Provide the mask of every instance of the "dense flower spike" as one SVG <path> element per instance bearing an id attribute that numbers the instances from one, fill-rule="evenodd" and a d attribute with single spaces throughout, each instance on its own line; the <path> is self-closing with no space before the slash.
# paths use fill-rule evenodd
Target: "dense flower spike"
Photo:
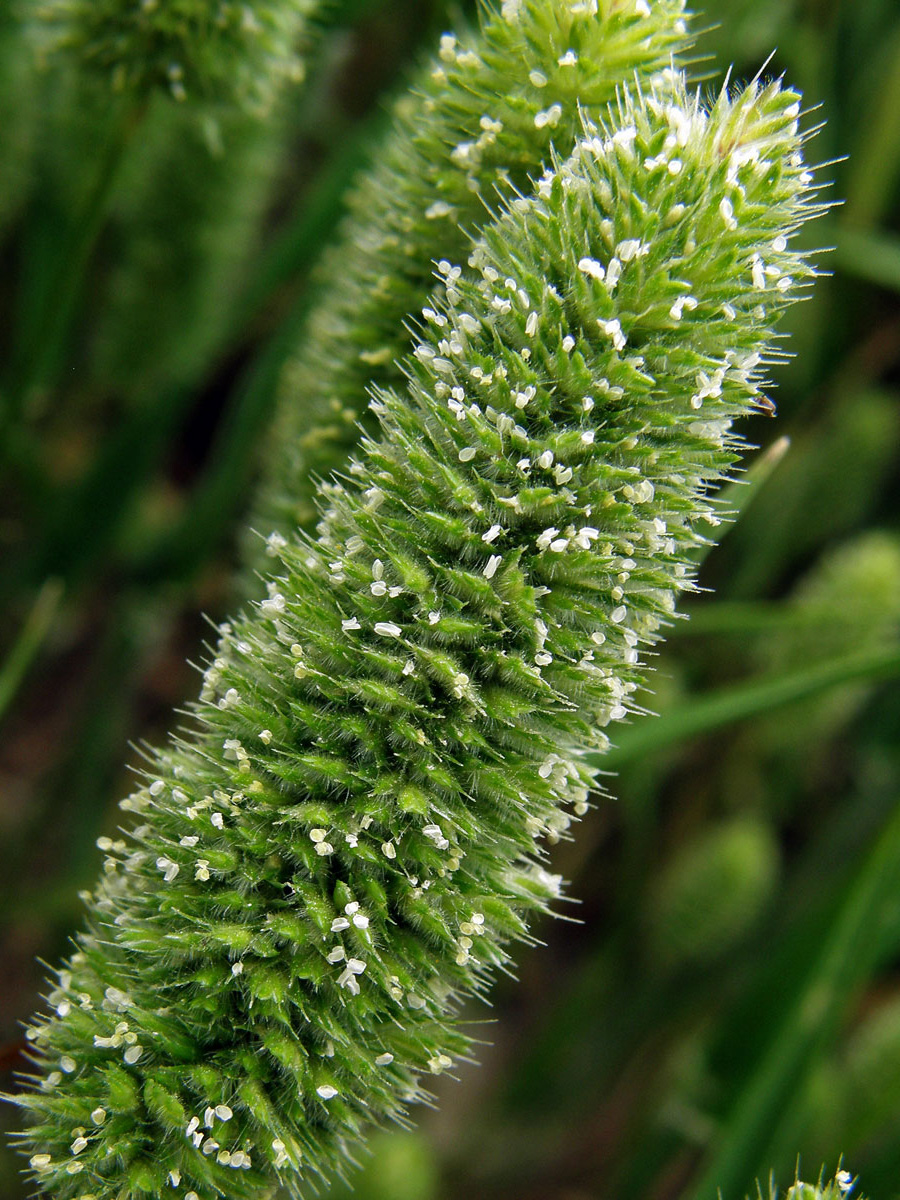
<path id="1" fill-rule="evenodd" d="M 317 0 L 40 0 L 36 14 L 46 22 L 54 46 L 71 50 L 97 75 L 108 79 L 111 89 L 143 99 L 160 89 L 180 101 L 188 99 L 226 100 L 263 110 L 269 106 L 285 77 L 302 78 L 303 62 L 297 51 L 309 16 L 318 6 Z"/>
<path id="2" fill-rule="evenodd" d="M 30 1029 L 36 1072 L 20 1103 L 31 1111 L 26 1140 L 37 1185 L 58 1200 L 130 1200 L 149 1193 L 203 1200 L 267 1196 L 277 1180 L 294 1196 L 311 1177 L 342 1172 L 367 1125 L 403 1115 L 429 1078 L 468 1052 L 469 1042 L 455 1015 L 460 997 L 482 992 L 534 915 L 557 900 L 561 881 L 547 870 L 546 850 L 585 809 L 593 777 L 581 754 L 606 744 L 605 726 L 627 714 L 645 670 L 640 659 L 691 584 L 689 556 L 711 514 L 706 494 L 735 460 L 732 420 L 762 403 L 760 367 L 771 350 L 772 322 L 812 273 L 789 239 L 816 204 L 801 156 L 796 95 L 759 84 L 705 112 L 673 72 L 646 94 L 623 98 L 609 124 L 589 131 L 569 160 L 555 162 L 532 199 L 517 198 L 470 253 L 471 270 L 442 261 L 443 294 L 426 309 L 405 390 L 377 394 L 383 440 L 368 442 L 345 490 L 332 487 L 318 542 L 269 541 L 285 572 L 253 611 L 224 629 L 195 711 L 197 729 L 155 756 L 146 784 L 122 804 L 139 822 L 122 840 L 104 839 L 105 877 L 90 901 L 90 925 L 50 996 L 51 1012 Z"/>
<path id="3" fill-rule="evenodd" d="M 343 468 L 359 437 L 359 421 L 374 427 L 364 405 L 367 385 L 394 385 L 401 377 L 398 360 L 409 351 L 404 319 L 420 310 L 433 286 L 432 265 L 441 258 L 464 261 L 469 240 L 488 219 L 488 207 L 529 186 L 549 160 L 552 145 L 563 156 L 572 151 L 580 126 L 579 109 L 597 119 L 620 87 L 663 70 L 689 47 L 684 0 L 510 0 L 486 12 L 481 33 L 460 40 L 447 34 L 438 55 L 396 107 L 392 132 L 373 167 L 349 197 L 349 212 L 337 244 L 324 255 L 318 277 L 324 286 L 298 352 L 284 373 L 279 412 L 265 465 L 265 475 L 249 524 L 258 531 L 292 533 L 297 525 L 311 530 L 315 519 L 316 480 Z M 252 539 L 249 558 L 259 557 L 259 539 Z"/>

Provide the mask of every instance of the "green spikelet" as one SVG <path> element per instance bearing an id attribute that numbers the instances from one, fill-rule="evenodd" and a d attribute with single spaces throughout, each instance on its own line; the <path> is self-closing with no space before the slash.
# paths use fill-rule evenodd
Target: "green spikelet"
<path id="1" fill-rule="evenodd" d="M 705 494 L 727 471 L 739 446 L 730 425 L 760 402 L 759 366 L 771 351 L 772 321 L 813 273 L 787 239 L 816 207 L 797 132 L 798 97 L 774 85 L 719 99 L 707 114 L 675 77 L 632 99 L 544 176 L 535 197 L 516 199 L 473 249 L 471 273 L 449 262 L 406 367 L 408 388 L 377 393 L 382 440 L 367 442 L 346 489 L 332 487 L 318 542 L 269 539 L 284 573 L 257 607 L 223 630 L 188 732 L 154 757 L 146 784 L 122 804 L 139 822 L 121 841 L 104 840 L 105 876 L 90 901 L 88 927 L 50 997 L 51 1010 L 30 1029 L 35 1074 L 19 1101 L 29 1114 L 26 1147 L 38 1187 L 58 1200 L 126 1200 L 155 1193 L 248 1200 L 343 1172 L 367 1126 L 403 1114 L 471 1045 L 455 1014 L 463 996 L 483 993 L 533 916 L 556 902 L 561 881 L 547 870 L 546 849 L 584 808 L 593 777 L 582 753 L 607 744 L 604 726 L 626 715 L 644 669 L 640 659 L 691 582 L 688 557 L 710 506 Z"/>
<path id="2" fill-rule="evenodd" d="M 464 262 L 470 243 L 499 199 L 530 188 L 554 149 L 564 156 L 572 150 L 580 127 L 579 108 L 596 119 L 622 84 L 648 79 L 689 48 L 684 0 L 586 0 L 525 0 L 503 3 L 499 11 L 486 5 L 482 31 L 461 40 L 446 34 L 438 57 L 422 72 L 413 90 L 395 108 L 393 130 L 373 167 L 349 197 L 349 212 L 336 245 L 326 253 L 317 277 L 324 286 L 298 353 L 284 372 L 279 410 L 266 460 L 265 475 L 249 523 L 254 530 L 290 533 L 298 526 L 311 530 L 316 520 L 316 480 L 343 469 L 360 436 L 359 421 L 371 432 L 375 425 L 364 404 L 368 385 L 393 386 L 402 378 L 398 360 L 409 351 L 404 319 L 421 308 L 433 286 L 433 263 L 441 259 Z M 259 539 L 248 540 L 247 555 L 258 566 Z"/>
<path id="3" fill-rule="evenodd" d="M 84 66 L 116 91 L 142 100 L 161 90 L 178 100 L 233 101 L 256 110 L 268 108 L 284 78 L 302 78 L 304 63 L 297 50 L 309 16 L 318 5 L 316 0 L 39 0 L 35 14 L 46 23 L 51 49 L 73 52 Z"/>

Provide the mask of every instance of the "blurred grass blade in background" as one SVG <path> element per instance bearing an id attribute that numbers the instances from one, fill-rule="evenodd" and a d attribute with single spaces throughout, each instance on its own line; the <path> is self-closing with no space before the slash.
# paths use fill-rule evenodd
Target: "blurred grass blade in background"
<path id="1" fill-rule="evenodd" d="M 732 724 L 820 694 L 843 684 L 858 681 L 890 679 L 900 674 L 900 645 L 889 648 L 881 647 L 782 675 L 749 681 L 710 695 L 681 698 L 677 708 L 652 719 L 640 718 L 630 728 L 619 733 L 610 751 L 594 760 L 597 766 L 615 768 L 631 760 Z"/>
<path id="2" fill-rule="evenodd" d="M 41 650 L 44 641 L 48 634 L 62 597 L 62 585 L 59 580 L 49 579 L 41 589 L 24 625 L 6 657 L 0 664 L 0 726 L 29 669 Z"/>

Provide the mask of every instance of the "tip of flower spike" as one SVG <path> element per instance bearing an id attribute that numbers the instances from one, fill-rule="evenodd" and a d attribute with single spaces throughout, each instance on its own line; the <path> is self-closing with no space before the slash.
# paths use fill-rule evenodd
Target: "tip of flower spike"
<path id="1" fill-rule="evenodd" d="M 666 177 L 675 182 L 662 222 L 663 230 L 691 217 L 692 180 L 704 173 L 716 192 L 719 229 L 706 231 L 715 239 L 718 233 L 729 236 L 738 251 L 768 225 L 772 230 L 772 251 L 775 256 L 793 255 L 796 269 L 793 274 L 767 261 L 763 252 L 748 262 L 753 289 L 786 293 L 815 274 L 806 259 L 789 248 L 789 238 L 805 220 L 822 214 L 830 206 L 813 200 L 822 187 L 814 182 L 814 170 L 804 161 L 804 147 L 816 130 L 800 131 L 801 97 L 778 81 L 764 83 L 758 78 L 742 89 L 733 89 L 726 81 L 708 110 L 703 107 L 699 91 L 689 91 L 685 74 L 670 68 L 644 88 L 622 89 L 606 120 L 597 125 L 585 120 L 580 154 L 592 155 L 605 171 L 632 181 L 640 194 L 664 194 Z M 606 271 L 606 289 L 614 290 L 628 261 L 651 253 L 647 243 L 628 237 L 615 240 L 613 257 L 604 265 L 583 256 L 578 268 L 598 279 Z M 697 298 L 687 291 L 674 295 L 668 311 L 676 323 L 697 307 Z M 538 193 L 546 196 L 564 165 L 558 158 L 538 186 Z M 613 203 L 613 192 L 608 181 L 601 185 L 600 200 L 608 209 Z M 760 219 L 765 207 L 773 210 L 772 220 Z"/>
<path id="2" fill-rule="evenodd" d="M 832 1179 L 826 1180 L 824 1171 L 816 1183 L 810 1183 L 797 1179 L 784 1193 L 776 1188 L 773 1181 L 769 1187 L 769 1200 L 849 1200 L 857 1182 L 851 1172 L 840 1166 Z M 757 1193 L 761 1200 L 763 1195 L 762 1190 L 758 1186 Z M 866 1200 L 862 1195 L 857 1195 L 855 1200 Z"/>

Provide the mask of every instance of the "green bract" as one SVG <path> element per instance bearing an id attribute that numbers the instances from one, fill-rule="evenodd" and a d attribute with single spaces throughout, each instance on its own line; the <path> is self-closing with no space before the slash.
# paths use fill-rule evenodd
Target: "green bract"
<path id="1" fill-rule="evenodd" d="M 372 167 L 349 197 L 349 212 L 337 243 L 323 257 L 318 277 L 322 289 L 298 352 L 284 373 L 279 411 L 265 463 L 263 482 L 249 524 L 257 531 L 291 533 L 297 525 L 311 530 L 316 518 L 316 480 L 343 468 L 360 435 L 359 422 L 374 427 L 366 411 L 366 387 L 394 385 L 402 378 L 398 361 L 409 350 L 404 320 L 423 305 L 433 285 L 433 263 L 443 258 L 464 263 L 470 243 L 499 201 L 531 186 L 554 150 L 568 155 L 580 130 L 580 111 L 597 119 L 622 85 L 651 78 L 689 48 L 683 0 L 537 0 L 506 1 L 498 11 L 486 4 L 482 31 L 462 39 L 445 34 L 439 56 L 420 74 L 412 93 L 397 103 L 392 131 Z M 249 557 L 258 556 L 259 541 L 254 538 Z"/>
<path id="2" fill-rule="evenodd" d="M 284 77 L 301 78 L 304 69 L 297 48 L 309 15 L 317 5 L 315 0 L 40 0 L 36 13 L 47 23 L 54 45 L 74 52 L 88 69 L 107 78 L 112 89 L 142 99 L 161 89 L 178 100 L 197 99 L 234 101 L 257 108 L 267 109 Z"/>
<path id="3" fill-rule="evenodd" d="M 608 744 L 604 726 L 627 715 L 646 669 L 641 660 L 691 583 L 690 554 L 711 511 L 706 496 L 736 458 L 732 421 L 762 403 L 760 369 L 771 349 L 772 323 L 813 272 L 788 239 L 816 206 L 801 157 L 797 97 L 773 85 L 719 98 L 707 114 L 673 70 L 645 92 L 630 96 L 563 161 L 554 160 L 531 198 L 516 198 L 467 255 L 472 266 L 441 260 L 442 293 L 426 308 L 403 389 L 377 392 L 380 439 L 368 441 L 345 486 L 331 485 L 318 541 L 268 540 L 284 571 L 259 606 L 224 628 L 189 730 L 156 755 L 145 785 L 122 804 L 138 822 L 119 842 L 104 838 L 105 877 L 89 901 L 89 925 L 30 1035 L 35 1061 L 26 1140 L 37 1185 L 58 1200 L 125 1200 L 149 1194 L 204 1200 L 268 1196 L 278 1181 L 294 1196 L 308 1179 L 342 1172 L 371 1122 L 402 1118 L 429 1079 L 469 1052 L 471 1042 L 455 1015 L 462 997 L 483 992 L 535 915 L 557 901 L 561 880 L 547 870 L 547 849 L 585 809 L 593 777 L 582 753 Z"/>

